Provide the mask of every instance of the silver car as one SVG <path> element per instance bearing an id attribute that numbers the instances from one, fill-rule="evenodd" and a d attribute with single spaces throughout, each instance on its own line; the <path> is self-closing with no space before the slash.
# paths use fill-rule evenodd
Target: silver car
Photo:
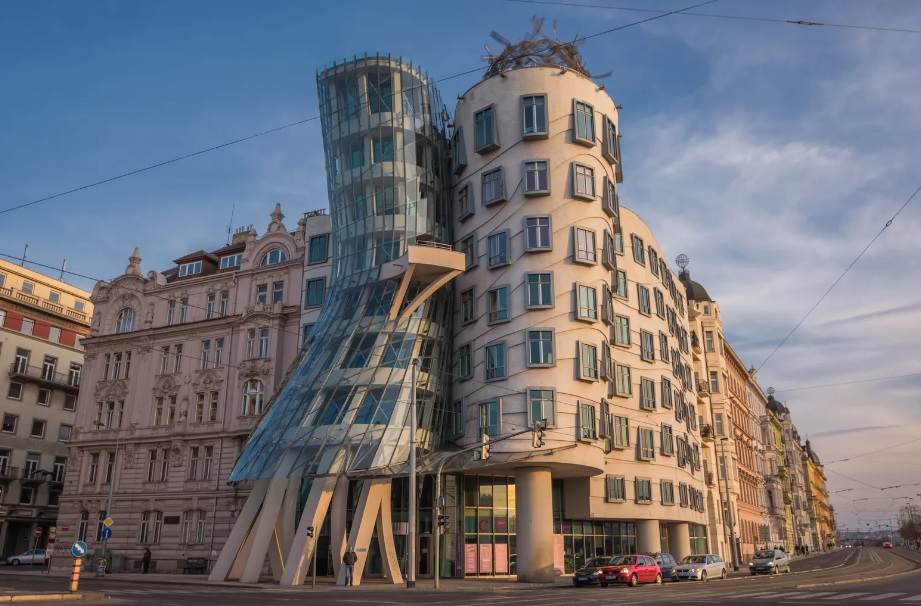
<path id="1" fill-rule="evenodd" d="M 790 572 L 790 558 L 786 553 L 778 549 L 771 550 L 760 550 L 755 553 L 752 559 L 749 563 L 749 569 L 752 575 L 763 574 L 776 574 L 782 572 Z"/>
<path id="2" fill-rule="evenodd" d="M 6 564 L 8 565 L 17 566 L 21 564 L 42 564 L 46 557 L 46 551 L 43 549 L 34 549 L 23 553 L 6 558 Z"/>
<path id="3" fill-rule="evenodd" d="M 728 574 L 727 566 L 720 556 L 712 554 L 704 554 L 702 555 L 692 555 L 684 557 L 676 568 L 677 576 L 678 580 L 695 580 L 706 581 L 710 578 L 718 578 L 725 579 Z"/>

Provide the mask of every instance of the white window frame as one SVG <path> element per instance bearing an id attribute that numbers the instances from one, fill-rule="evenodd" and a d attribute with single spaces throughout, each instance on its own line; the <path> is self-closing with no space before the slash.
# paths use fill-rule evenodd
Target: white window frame
<path id="1" fill-rule="evenodd" d="M 202 272 L 202 261 L 198 260 L 193 262 L 180 265 L 179 270 L 179 277 L 182 277 L 199 274 Z"/>
<path id="2" fill-rule="evenodd" d="M 574 283 L 574 315 L 576 320 L 588 323 L 594 323 L 598 322 L 599 318 L 598 293 L 596 288 L 583 283 Z M 583 290 L 591 300 L 592 305 L 583 307 L 582 295 Z M 583 315 L 583 309 L 587 311 Z M 594 317 L 590 314 L 594 312 Z"/>
<path id="3" fill-rule="evenodd" d="M 549 125 L 548 96 L 544 93 L 534 93 L 520 96 L 522 138 L 526 140 L 533 139 L 541 139 L 548 138 L 549 134 Z M 529 111 L 529 106 L 533 108 L 539 106 L 536 103 L 530 106 L 526 105 L 526 99 L 543 98 L 543 117 L 542 124 L 540 124 L 541 130 L 537 130 L 537 110 L 531 110 L 534 120 L 535 126 L 535 130 L 531 132 L 527 132 L 527 115 Z"/>
<path id="4" fill-rule="evenodd" d="M 525 330 L 525 343 L 526 351 L 525 353 L 526 367 L 531 368 L 544 368 L 555 367 L 557 358 L 556 353 L 556 343 L 555 328 L 549 327 L 530 327 Z M 531 345 L 535 340 L 540 342 L 540 350 L 541 354 L 546 354 L 543 344 L 545 341 L 542 334 L 538 334 L 538 339 L 532 339 L 532 333 L 545 333 L 550 332 L 550 352 L 551 362 L 532 362 L 531 353 Z"/>
<path id="5" fill-rule="evenodd" d="M 573 250 L 572 259 L 574 263 L 593 266 L 598 264 L 597 233 L 593 230 L 585 227 L 573 226 Z M 580 234 L 584 234 L 585 248 L 580 248 Z M 579 258 L 583 250 L 585 251 L 586 258 Z M 589 247 L 589 234 L 591 234 L 591 247 Z M 589 259 L 589 252 L 591 257 Z"/>
<path id="6" fill-rule="evenodd" d="M 572 198 L 590 201 L 596 200 L 595 169 L 584 163 L 572 162 Z"/>
<path id="7" fill-rule="evenodd" d="M 544 252 L 553 250 L 553 240 L 552 217 L 549 215 L 534 215 L 524 217 L 524 250 L 527 252 Z M 547 241 L 545 244 L 541 242 L 541 232 L 546 228 Z M 538 241 L 537 245 L 533 245 L 531 236 L 533 230 L 536 235 Z M 546 219 L 546 226 L 540 224 L 530 225 L 531 221 L 539 222 Z"/>
<path id="8" fill-rule="evenodd" d="M 550 160 L 546 158 L 538 158 L 524 161 L 522 165 L 523 170 L 524 190 L 525 197 L 534 196 L 539 196 L 550 195 L 551 189 Z M 538 172 L 537 180 L 534 188 L 529 188 L 529 182 L 528 175 L 529 171 Z M 542 169 L 545 173 L 546 179 L 546 188 L 540 188 L 540 180 L 539 173 Z M 543 167 L 539 166 L 543 163 Z"/>
<path id="9" fill-rule="evenodd" d="M 497 113 L 495 104 L 490 104 L 474 112 L 473 123 L 475 140 L 474 145 L 476 153 L 483 154 L 496 149 L 499 147 L 499 131 L 497 123 Z M 489 127 L 490 140 L 481 143 L 479 140 L 479 116 L 484 114 L 490 111 L 489 118 L 490 122 Z"/>
<path id="10" fill-rule="evenodd" d="M 474 215 L 474 205 L 472 183 L 469 181 L 457 189 L 457 218 L 458 222 L 462 222 Z"/>
<path id="11" fill-rule="evenodd" d="M 572 110 L 573 114 L 573 142 L 582 145 L 593 148 L 596 144 L 596 136 L 595 111 L 593 105 L 577 99 L 573 99 L 573 106 Z M 580 114 L 584 114 L 590 117 L 590 124 L 585 125 L 591 129 L 591 132 L 585 132 L 583 137 L 579 132 Z M 588 112 L 580 108 L 580 104 L 583 108 L 587 108 Z"/>
<path id="12" fill-rule="evenodd" d="M 510 265 L 512 261 L 511 256 L 511 234 L 509 229 L 494 231 L 488 235 L 487 240 L 488 253 L 487 258 L 487 264 L 488 268 L 492 269 L 505 266 Z M 504 239 L 505 249 L 504 260 L 497 256 L 494 262 L 493 248 L 494 242 L 501 243 Z"/>
<path id="13" fill-rule="evenodd" d="M 625 476 L 609 475 L 606 477 L 605 496 L 605 501 L 617 503 L 626 501 L 626 491 Z M 613 485 L 616 490 L 611 490 Z"/>
<path id="14" fill-rule="evenodd" d="M 234 254 L 225 256 L 220 259 L 220 269 L 228 269 L 233 267 L 237 267 L 241 265 L 243 253 L 238 253 Z"/>
<path id="15" fill-rule="evenodd" d="M 536 271 L 532 272 L 526 272 L 524 276 L 524 283 L 525 309 L 552 309 L 555 305 L 554 280 L 553 271 Z M 550 299 L 549 303 L 541 303 L 533 304 L 530 297 L 531 291 L 530 275 L 547 275 L 550 279 L 549 285 L 550 293 Z M 543 282 L 536 283 L 542 292 Z"/>
<path id="16" fill-rule="evenodd" d="M 597 344 L 580 341 L 576 341 L 577 353 L 578 372 L 577 379 L 589 382 L 595 382 L 599 380 L 600 374 L 600 357 Z M 583 349 L 585 347 L 594 349 L 594 369 L 595 375 L 594 377 L 585 373 L 586 368 Z"/>
<path id="17" fill-rule="evenodd" d="M 498 381 L 507 379 L 509 374 L 509 362 L 507 341 L 503 340 L 489 342 L 484 348 L 484 373 L 486 382 Z M 490 377 L 489 350 L 497 346 L 501 349 L 503 357 L 503 375 Z M 494 371 L 501 366 L 495 366 L 492 370 Z"/>
<path id="18" fill-rule="evenodd" d="M 506 201 L 506 192 L 504 174 L 504 167 L 500 167 L 487 171 L 482 174 L 481 191 L 481 204 L 485 207 L 500 203 Z M 487 198 L 487 183 L 492 184 L 498 183 L 498 195 L 491 198 Z M 495 178 L 497 174 L 499 178 Z"/>
<path id="19" fill-rule="evenodd" d="M 511 295 L 509 285 L 506 284 L 493 287 L 488 290 L 486 299 L 487 305 L 487 325 L 493 325 L 511 321 Z M 505 318 L 498 317 L 494 318 L 493 299 L 495 293 L 496 303 L 499 302 L 500 291 L 505 291 Z"/>
<path id="20" fill-rule="evenodd" d="M 461 302 L 460 308 L 461 320 L 461 324 L 464 325 L 477 321 L 477 298 L 476 285 L 462 291 L 460 300 Z M 470 318 L 464 318 L 464 297 L 466 293 L 471 293 L 472 309 L 472 313 Z"/>

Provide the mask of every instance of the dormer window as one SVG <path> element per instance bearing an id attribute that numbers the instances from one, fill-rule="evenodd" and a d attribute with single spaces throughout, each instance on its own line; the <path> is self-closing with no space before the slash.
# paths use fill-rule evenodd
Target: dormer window
<path id="1" fill-rule="evenodd" d="M 237 254 L 222 257 L 220 261 L 220 269 L 225 269 L 240 266 L 242 261 L 242 252 Z"/>
<path id="2" fill-rule="evenodd" d="M 283 250 L 276 249 L 269 252 L 263 257 L 261 261 L 260 266 L 267 266 L 277 264 L 286 261 L 287 258 Z"/>
<path id="3" fill-rule="evenodd" d="M 192 263 L 188 263 L 180 265 L 179 272 L 179 277 L 183 277 L 187 276 L 201 273 L 202 269 L 202 261 L 197 261 Z"/>

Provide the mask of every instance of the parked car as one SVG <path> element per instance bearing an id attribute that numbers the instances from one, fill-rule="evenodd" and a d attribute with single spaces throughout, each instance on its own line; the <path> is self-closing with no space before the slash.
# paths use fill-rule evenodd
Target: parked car
<path id="1" fill-rule="evenodd" d="M 779 549 L 767 550 L 757 550 L 749 564 L 749 569 L 752 575 L 763 574 L 776 574 L 782 572 L 790 573 L 790 558 L 786 553 Z"/>
<path id="2" fill-rule="evenodd" d="M 892 543 L 890 542 L 883 542 L 882 545 L 883 548 L 887 548 L 891 549 L 892 547 Z"/>
<path id="3" fill-rule="evenodd" d="M 678 564 L 677 562 L 671 554 L 659 552 L 653 553 L 647 553 L 647 555 L 654 558 L 662 574 L 663 580 L 669 579 L 675 582 L 679 581 L 676 572 Z"/>
<path id="4" fill-rule="evenodd" d="M 6 564 L 8 565 L 17 566 L 21 564 L 42 564 L 45 559 L 47 559 L 46 552 L 44 549 L 34 549 L 23 553 L 6 558 Z"/>
<path id="5" fill-rule="evenodd" d="M 723 579 L 727 578 L 728 572 L 727 567 L 724 561 L 718 555 L 710 554 L 694 555 L 684 557 L 677 569 L 677 575 L 680 580 L 695 580 L 706 581 L 710 578 L 717 577 Z"/>
<path id="6" fill-rule="evenodd" d="M 641 583 L 650 583 L 661 584 L 663 576 L 654 558 L 643 555 L 623 555 L 613 557 L 608 564 L 602 568 L 599 583 L 604 586 L 616 583 L 626 583 L 634 587 Z"/>
<path id="7" fill-rule="evenodd" d="M 600 578 L 602 574 L 601 570 L 605 566 L 609 564 L 612 559 L 610 556 L 600 556 L 589 559 L 584 566 L 578 569 L 573 576 L 573 585 L 578 586 L 601 585 Z"/>

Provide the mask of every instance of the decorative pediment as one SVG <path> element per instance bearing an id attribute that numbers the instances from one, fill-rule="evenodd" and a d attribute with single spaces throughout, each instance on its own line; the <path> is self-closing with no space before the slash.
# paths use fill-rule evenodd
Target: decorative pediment
<path id="1" fill-rule="evenodd" d="M 245 360 L 238 365 L 238 376 L 239 384 L 242 385 L 247 381 L 251 379 L 258 379 L 263 380 L 270 375 L 272 368 L 272 358 L 254 358 L 256 359 Z"/>
<path id="2" fill-rule="evenodd" d="M 179 389 L 179 384 L 172 376 L 168 375 L 160 378 L 156 383 L 153 389 L 155 397 L 162 397 L 173 396 L 177 394 Z"/>
<path id="3" fill-rule="evenodd" d="M 246 308 L 245 312 L 238 323 L 238 325 L 245 326 L 250 325 L 250 327 L 265 327 L 266 323 L 270 323 L 274 321 L 274 317 L 271 312 L 275 310 L 275 305 L 256 303 L 254 306 Z"/>
<path id="4" fill-rule="evenodd" d="M 223 381 L 214 370 L 209 369 L 209 370 L 200 371 L 193 384 L 193 388 L 196 392 L 209 391 L 220 391 Z"/>
<path id="5" fill-rule="evenodd" d="M 94 395 L 97 401 L 105 401 L 124 400 L 129 390 L 127 380 L 121 380 L 99 381 L 97 383 Z"/>

